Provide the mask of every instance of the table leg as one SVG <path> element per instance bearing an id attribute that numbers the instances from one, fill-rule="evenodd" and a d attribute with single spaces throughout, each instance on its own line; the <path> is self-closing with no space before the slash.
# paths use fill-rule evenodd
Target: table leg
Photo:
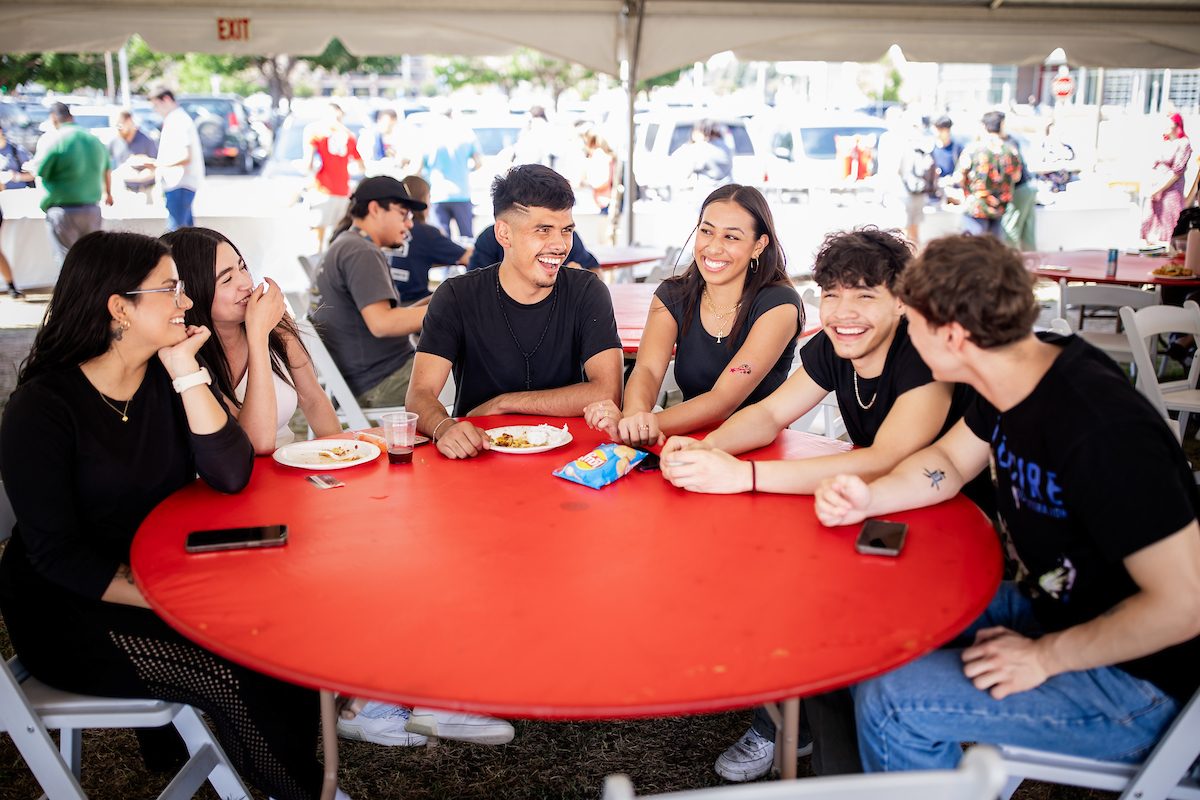
<path id="1" fill-rule="evenodd" d="M 320 690 L 320 699 L 321 723 L 324 754 L 324 771 L 320 799 L 325 800 L 334 800 L 337 787 L 338 755 L 338 740 L 336 728 L 336 716 L 334 694 L 327 690 Z"/>
<path id="2" fill-rule="evenodd" d="M 797 778 L 797 752 L 800 703 L 799 698 L 792 698 L 777 704 L 766 704 L 765 707 L 776 726 L 775 766 L 783 780 L 789 780 Z"/>

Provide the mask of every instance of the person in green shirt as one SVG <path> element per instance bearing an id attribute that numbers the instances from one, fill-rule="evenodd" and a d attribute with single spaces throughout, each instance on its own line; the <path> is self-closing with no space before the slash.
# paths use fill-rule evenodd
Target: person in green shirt
<path id="1" fill-rule="evenodd" d="M 52 246 L 61 264 L 71 246 L 84 235 L 101 229 L 102 221 L 99 203 L 102 197 L 106 205 L 112 205 L 111 184 L 111 161 L 108 151 L 98 138 L 76 124 L 69 108 L 63 102 L 51 106 L 50 119 L 56 130 L 44 152 L 39 152 L 36 161 L 36 171 L 47 194 L 40 204 L 46 216 Z"/>

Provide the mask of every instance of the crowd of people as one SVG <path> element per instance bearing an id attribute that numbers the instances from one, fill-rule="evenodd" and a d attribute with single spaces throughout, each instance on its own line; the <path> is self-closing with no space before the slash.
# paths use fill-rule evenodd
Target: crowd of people
<path id="1" fill-rule="evenodd" d="M 424 220 L 435 197 L 424 179 L 371 176 L 347 194 L 316 278 L 311 319 L 361 405 L 405 405 L 442 458 L 479 458 L 492 443 L 473 418 L 507 414 L 577 417 L 618 443 L 661 448 L 662 479 L 689 492 L 812 494 L 822 524 L 844 525 L 965 494 L 993 519 L 1013 566 L 986 612 L 949 645 L 877 679 L 803 700 L 817 774 L 953 767 L 965 742 L 995 742 L 1131 763 L 1143 758 L 1200 684 L 1200 496 L 1179 443 L 1163 419 L 1111 360 L 1077 337 L 1036 333 L 1033 281 L 1018 252 L 998 240 L 1022 168 L 997 119 L 984 117 L 987 135 L 958 154 L 947 137 L 931 160 L 963 174 L 968 233 L 930 241 L 919 254 L 901 233 L 866 227 L 829 235 L 815 260 L 822 329 L 796 352 L 805 308 L 789 279 L 770 206 L 758 189 L 725 182 L 706 196 L 691 234 L 688 266 L 656 289 L 637 359 L 626 381 L 610 294 L 588 265 L 574 228 L 575 192 L 568 180 L 544 164 L 517 165 L 495 180 L 491 191 L 495 222 L 470 249 L 456 245 Z M 65 202 L 53 225 L 74 230 L 56 290 L 0 426 L 0 470 L 18 521 L 0 562 L 0 603 L 14 646 L 31 673 L 50 685 L 82 693 L 182 700 L 207 712 L 236 768 L 251 784 L 281 800 L 315 798 L 319 791 L 316 695 L 227 661 L 182 638 L 151 611 L 128 569 L 132 537 L 148 511 L 196 476 L 224 493 L 246 488 L 255 458 L 292 439 L 289 423 L 298 408 L 316 436 L 342 429 L 274 281 L 255 284 L 236 244 L 188 220 L 189 135 L 178 150 L 160 143 L 155 170 L 174 170 L 173 231 L 160 238 L 85 230 L 93 211 Z M 502 719 L 360 702 L 338 723 L 341 735 L 391 745 L 420 745 L 428 733 L 487 744 L 509 742 L 514 728 Z M 801 461 L 757 461 L 740 456 L 766 444 L 832 392 L 855 450 Z M 757 713 L 749 730 L 716 760 L 716 771 L 730 781 L 752 780 L 770 771 L 776 745 L 770 719 Z M 475 266 L 428 292 L 427 268 L 436 261 Z M 683 401 L 664 409 L 657 402 L 671 360 Z M 106 174 L 111 162 L 101 149 L 77 160 Z M 333 125 L 315 150 L 333 152 Z M 438 399 L 453 375 L 452 409 Z M 84 147 L 65 135 L 55 150 Z"/>

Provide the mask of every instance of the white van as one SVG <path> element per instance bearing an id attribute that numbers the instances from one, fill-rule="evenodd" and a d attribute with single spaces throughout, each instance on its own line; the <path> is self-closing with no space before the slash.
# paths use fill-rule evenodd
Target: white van
<path id="1" fill-rule="evenodd" d="M 833 114 L 798 114 L 789 118 L 781 117 L 771 138 L 772 156 L 767 169 L 770 190 L 784 200 L 797 199 L 814 191 L 821 192 L 840 190 L 852 192 L 862 189 L 873 189 L 877 172 L 880 139 L 888 130 L 885 123 L 877 117 L 856 113 L 837 113 Z"/>

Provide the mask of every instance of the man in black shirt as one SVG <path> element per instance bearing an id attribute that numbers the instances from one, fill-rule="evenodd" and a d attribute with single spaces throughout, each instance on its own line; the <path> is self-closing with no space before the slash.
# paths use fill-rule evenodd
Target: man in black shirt
<path id="1" fill-rule="evenodd" d="M 622 356 L 610 296 L 598 277 L 586 271 L 562 268 L 572 244 L 574 194 L 565 178 L 542 165 L 521 165 L 496 180 L 492 186 L 496 237 L 505 251 L 501 263 L 449 279 L 435 291 L 425 320 L 405 406 L 419 415 L 419 429 L 434 439 L 440 452 L 451 458 L 470 458 L 490 448 L 487 435 L 470 422 L 448 416 L 437 398 L 453 368 L 456 388 L 455 417 L 521 413 L 554 416 L 581 416 L 585 405 L 604 399 L 620 402 Z"/>
<path id="2" fill-rule="evenodd" d="M 814 277 L 823 289 L 820 304 L 823 329 L 801 349 L 802 369 L 795 371 L 780 388 L 760 402 L 742 409 L 702 441 L 672 436 L 662 451 L 663 476 L 676 485 L 694 492 L 733 493 L 752 490 L 803 494 L 812 493 L 823 479 L 844 472 L 873 476 L 882 474 L 930 442 L 960 418 L 968 401 L 969 390 L 936 381 L 909 341 L 903 305 L 891 290 L 911 259 L 911 246 L 896 233 L 869 228 L 827 236 L 815 262 Z M 756 477 L 752 477 L 750 464 L 732 456 L 770 444 L 784 428 L 816 406 L 829 392 L 834 392 L 855 451 L 799 461 L 755 461 Z M 813 770 L 819 775 L 859 771 L 849 693 L 839 692 L 805 700 L 804 713 L 816 735 Z M 716 761 L 716 772 L 730 781 L 749 781 L 768 773 L 773 763 L 775 727 L 766 712 L 758 708 L 752 728 Z"/>
<path id="3" fill-rule="evenodd" d="M 979 395 L 951 432 L 869 485 L 859 477 L 840 475 L 822 484 L 816 494 L 816 511 L 823 525 L 851 525 L 868 518 L 943 501 L 990 464 L 1002 533 L 1018 563 L 1017 581 L 1003 584 L 985 613 L 951 646 L 859 686 L 855 694 L 860 753 L 866 770 L 951 769 L 960 761 L 962 741 L 989 742 L 1134 763 L 1144 757 L 1200 683 L 1200 530 L 1196 517 L 1200 502 L 1190 466 L 1164 419 L 1104 355 L 1077 337 L 1035 337 L 1030 330 L 1038 312 L 1031 279 L 1018 254 L 988 237 L 959 236 L 933 241 L 902 279 L 897 292 L 908 306 L 912 341 L 938 379 L 970 382 Z"/>

